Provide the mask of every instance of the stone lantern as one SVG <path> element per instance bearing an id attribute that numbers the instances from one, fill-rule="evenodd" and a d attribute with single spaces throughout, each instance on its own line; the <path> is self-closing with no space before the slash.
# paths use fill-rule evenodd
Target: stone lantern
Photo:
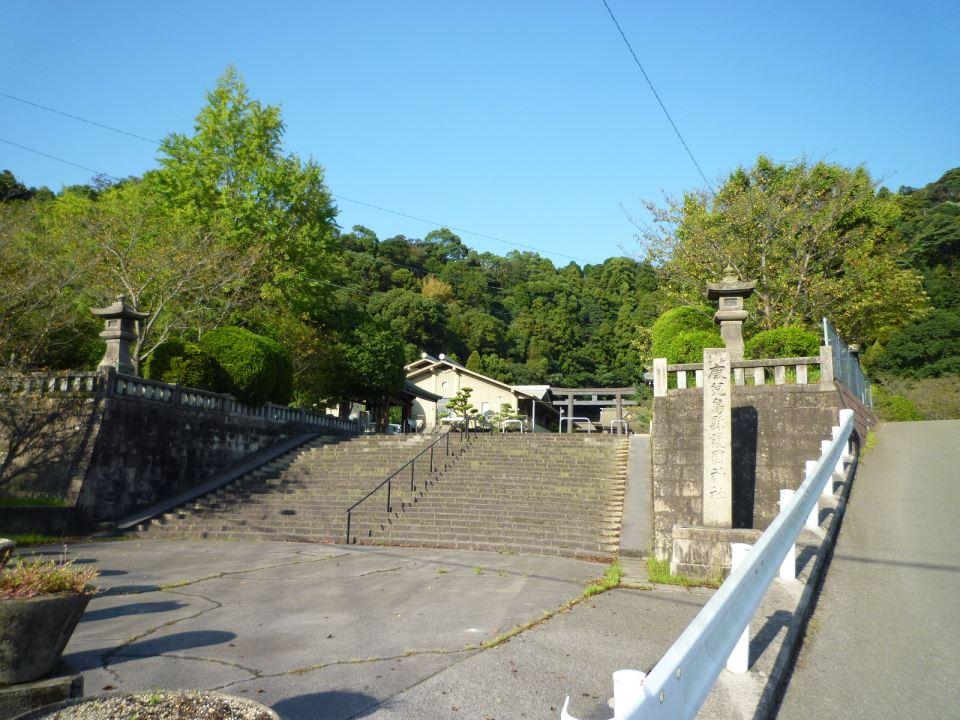
<path id="1" fill-rule="evenodd" d="M 744 344 L 742 333 L 742 324 L 749 314 L 744 309 L 744 300 L 755 291 L 756 281 L 741 281 L 732 267 L 728 265 L 725 269 L 723 279 L 717 283 L 707 283 L 707 298 L 718 301 L 718 309 L 713 318 L 720 326 L 721 335 L 732 360 L 743 360 Z"/>
<path id="2" fill-rule="evenodd" d="M 130 344 L 138 339 L 135 323 L 148 317 L 149 313 L 140 312 L 127 303 L 125 296 L 120 295 L 113 304 L 102 308 L 89 308 L 93 314 L 104 319 L 106 325 L 100 335 L 106 342 L 106 351 L 98 366 L 99 371 L 114 368 L 120 373 L 130 375 L 137 374 L 131 359 Z"/>

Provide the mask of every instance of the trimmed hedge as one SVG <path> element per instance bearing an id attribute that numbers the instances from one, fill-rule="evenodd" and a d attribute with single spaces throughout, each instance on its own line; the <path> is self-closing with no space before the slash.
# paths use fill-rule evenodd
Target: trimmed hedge
<path id="1" fill-rule="evenodd" d="M 244 404 L 258 405 L 268 401 L 287 405 L 292 397 L 293 378 L 292 361 L 286 350 L 276 341 L 239 327 L 223 327 L 205 334 L 200 341 L 200 347 L 221 365 L 231 380 L 237 398 Z"/>
<path id="2" fill-rule="evenodd" d="M 815 356 L 819 354 L 820 338 L 816 333 L 811 332 L 800 326 L 786 326 L 778 328 L 762 331 L 758 333 L 745 342 L 744 355 L 745 359 L 762 359 L 792 357 L 804 357 Z"/>
<path id="3" fill-rule="evenodd" d="M 718 330 L 700 330 L 681 333 L 675 336 L 667 346 L 665 355 L 668 363 L 693 363 L 702 361 L 704 348 L 721 348 L 725 346 Z"/>
<path id="4" fill-rule="evenodd" d="M 680 334 L 704 331 L 713 331 L 715 335 L 719 337 L 713 318 L 713 310 L 705 307 L 691 306 L 684 306 L 669 310 L 660 315 L 651 328 L 651 351 L 654 358 L 666 357 L 670 362 L 681 362 L 670 357 L 671 344 Z M 684 347 L 689 346 L 689 342 L 684 342 Z M 722 347 L 722 343 L 713 346 Z"/>
<path id="5" fill-rule="evenodd" d="M 169 340 L 158 346 L 151 355 L 145 365 L 144 374 L 147 378 L 191 388 L 223 393 L 234 393 L 234 388 L 230 378 L 224 369 L 216 360 L 197 345 L 179 340 Z"/>

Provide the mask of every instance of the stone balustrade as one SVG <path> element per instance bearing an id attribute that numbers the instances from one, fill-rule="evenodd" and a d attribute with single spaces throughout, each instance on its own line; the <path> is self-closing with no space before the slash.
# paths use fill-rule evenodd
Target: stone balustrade
<path id="1" fill-rule="evenodd" d="M 32 373 L 9 375 L 8 384 L 10 392 L 25 392 L 50 395 L 87 394 L 101 393 L 106 397 L 127 398 L 225 413 L 230 415 L 262 419 L 280 424 L 293 423 L 343 433 L 360 433 L 360 423 L 302 409 L 268 403 L 260 406 L 245 405 L 230 395 L 200 390 L 119 373 L 112 368 L 99 372 Z"/>
<path id="2" fill-rule="evenodd" d="M 799 385 L 818 385 L 825 388 L 832 388 L 834 379 L 832 351 L 829 346 L 821 346 L 819 356 L 744 360 L 735 360 L 731 362 L 732 383 L 737 386 L 755 386 L 792 384 Z M 658 358 L 653 360 L 654 397 L 665 397 L 669 390 L 695 390 L 703 387 L 703 368 L 701 363 L 668 364 L 665 358 Z"/>

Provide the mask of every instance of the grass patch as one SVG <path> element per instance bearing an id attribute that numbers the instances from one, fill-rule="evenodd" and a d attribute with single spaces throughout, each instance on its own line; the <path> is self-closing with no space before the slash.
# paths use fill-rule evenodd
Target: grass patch
<path id="1" fill-rule="evenodd" d="M 601 579 L 585 588 L 582 597 L 587 598 L 601 593 L 618 586 L 622 577 L 622 569 L 619 560 L 615 560 L 607 569 Z"/>
<path id="2" fill-rule="evenodd" d="M 65 500 L 49 496 L 26 496 L 24 497 L 14 497 L 0 498 L 0 507 L 19 507 L 32 506 L 55 507 L 65 507 L 69 505 Z"/>
<path id="3" fill-rule="evenodd" d="M 703 579 L 671 574 L 670 569 L 670 564 L 668 560 L 659 561 L 651 555 L 647 560 L 648 577 L 649 581 L 656 584 L 673 585 L 688 587 L 697 587 L 718 588 L 723 580 L 722 571 L 718 570 L 716 574 L 708 578 Z"/>
<path id="4" fill-rule="evenodd" d="M 587 586 L 580 595 L 565 602 L 552 611 L 544 611 L 540 617 L 518 626 L 489 640 L 480 643 L 480 649 L 486 650 L 498 646 L 513 637 L 557 615 L 567 611 L 589 598 L 618 586 L 622 577 L 622 570 L 619 560 L 615 560 L 604 573 L 603 577 Z"/>

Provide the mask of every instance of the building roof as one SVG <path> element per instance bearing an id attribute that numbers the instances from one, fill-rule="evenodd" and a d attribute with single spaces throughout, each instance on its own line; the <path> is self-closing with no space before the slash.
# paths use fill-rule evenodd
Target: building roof
<path id="1" fill-rule="evenodd" d="M 551 392 L 551 387 L 548 385 L 514 385 L 513 388 L 520 393 L 539 400 L 545 400 Z"/>
<path id="2" fill-rule="evenodd" d="M 513 387 L 461 365 L 442 353 L 439 358 L 435 358 L 423 352 L 421 359 L 404 366 L 407 373 L 407 378 L 411 379 L 427 372 L 431 372 L 444 366 L 457 369 L 458 371 L 481 380 L 489 384 L 497 386 L 512 392 L 516 391 Z"/>

